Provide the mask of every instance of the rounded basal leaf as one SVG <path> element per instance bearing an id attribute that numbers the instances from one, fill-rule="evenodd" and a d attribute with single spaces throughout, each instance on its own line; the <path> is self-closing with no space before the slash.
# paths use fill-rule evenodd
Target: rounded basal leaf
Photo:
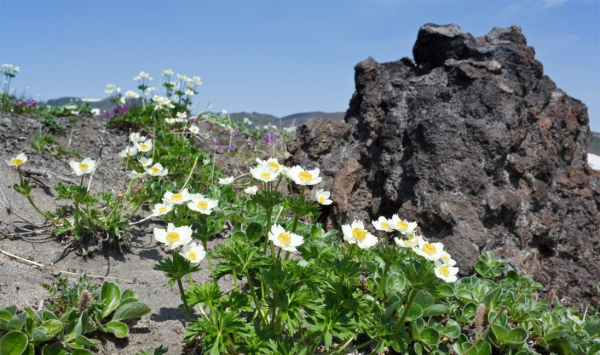
<path id="1" fill-rule="evenodd" d="M 391 273 L 386 281 L 386 294 L 389 294 L 393 292 L 393 291 L 397 292 L 401 292 L 405 289 L 407 282 L 406 278 L 402 275 L 398 273 L 394 272 L 395 273 Z"/>
<path id="2" fill-rule="evenodd" d="M 39 326 L 39 328 L 43 329 L 43 332 L 49 335 L 53 335 L 59 332 L 63 327 L 63 325 L 59 320 L 55 319 L 51 319 L 46 321 Z"/>
<path id="3" fill-rule="evenodd" d="M 245 233 L 240 231 L 236 231 L 238 232 L 234 232 L 231 238 L 231 239 L 235 241 L 246 242 L 248 239 Z"/>
<path id="4" fill-rule="evenodd" d="M 77 344 L 89 347 L 92 347 L 97 345 L 101 342 L 98 340 L 94 339 L 90 339 L 82 335 L 78 335 L 75 341 Z"/>
<path id="5" fill-rule="evenodd" d="M 512 344 L 516 345 L 521 344 L 527 339 L 528 335 L 527 331 L 524 328 L 518 327 L 510 330 L 504 339 L 504 342 L 508 344 Z"/>
<path id="6" fill-rule="evenodd" d="M 117 308 L 120 302 L 121 298 L 121 292 L 119 287 L 115 283 L 109 282 L 104 282 L 102 286 L 100 299 L 103 305 L 102 310 L 102 316 L 106 317 Z"/>
<path id="7" fill-rule="evenodd" d="M 126 320 L 128 319 L 139 318 L 146 314 L 150 313 L 150 308 L 145 304 L 141 302 L 131 302 L 122 306 L 116 310 L 112 319 L 114 321 Z"/>
<path id="8" fill-rule="evenodd" d="M 423 317 L 428 317 L 437 316 L 449 313 L 450 311 L 449 307 L 445 305 L 441 304 L 435 304 L 423 309 Z"/>
<path id="9" fill-rule="evenodd" d="M 453 284 L 447 283 L 443 284 L 442 284 L 437 287 L 437 292 L 441 295 L 446 297 L 450 297 L 454 296 L 455 292 L 454 289 Z"/>
<path id="10" fill-rule="evenodd" d="M 255 222 L 251 222 L 246 229 L 246 235 L 249 241 L 255 243 L 253 242 L 257 242 L 260 239 L 262 235 L 263 229 L 261 225 Z"/>
<path id="11" fill-rule="evenodd" d="M 21 330 L 23 326 L 24 326 L 27 319 L 29 317 L 28 313 L 24 312 L 18 315 L 13 317 L 6 325 L 6 329 L 9 330 Z"/>
<path id="12" fill-rule="evenodd" d="M 410 308 L 406 317 L 405 320 L 409 322 L 417 319 L 421 317 L 423 313 L 423 310 L 419 304 L 413 303 Z M 403 313 L 404 311 L 404 307 L 402 311 Z"/>
<path id="13" fill-rule="evenodd" d="M 466 318 L 466 319 L 470 321 L 473 320 L 476 314 L 477 310 L 477 306 L 475 303 L 469 302 L 463 307 L 462 312 L 462 316 Z"/>
<path id="14" fill-rule="evenodd" d="M 106 333 L 107 332 L 113 333 L 117 338 L 123 338 L 127 337 L 128 333 L 128 329 L 127 325 L 121 322 L 117 321 L 112 321 L 104 325 Z"/>
<path id="15" fill-rule="evenodd" d="M 14 330 L 7 333 L 0 340 L 0 355 L 21 355 L 25 350 L 27 348 L 28 342 L 27 336 L 21 331 Z"/>
<path id="16" fill-rule="evenodd" d="M 140 297 L 133 291 L 128 289 L 123 292 L 123 293 L 121 297 L 121 302 L 120 300 L 119 307 L 120 307 L 128 303 L 139 301 L 141 301 Z"/>
<path id="17" fill-rule="evenodd" d="M 458 338 L 459 337 L 461 333 L 461 329 L 459 325 L 455 320 L 449 319 L 447 322 L 445 327 L 441 330 L 440 331 L 441 335 L 447 338 L 454 339 Z"/>
<path id="18" fill-rule="evenodd" d="M 430 328 L 425 328 L 419 335 L 421 341 L 428 345 L 438 345 L 441 337 L 440 334 L 436 329 Z"/>

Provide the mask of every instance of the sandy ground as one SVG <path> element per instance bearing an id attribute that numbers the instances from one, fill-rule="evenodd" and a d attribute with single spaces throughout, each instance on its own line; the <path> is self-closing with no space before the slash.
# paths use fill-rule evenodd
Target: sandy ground
<path id="1" fill-rule="evenodd" d="M 20 307 L 37 304 L 49 296 L 39 283 L 49 283 L 61 274 L 60 270 L 111 277 L 122 289 L 129 288 L 136 292 L 153 311 L 136 322 L 130 323 L 130 336 L 126 339 L 120 340 L 110 336 L 97 335 L 103 343 L 94 350 L 99 354 L 135 354 L 139 351 L 163 345 L 169 348 L 168 354 L 190 353 L 183 341 L 185 316 L 177 308 L 180 303 L 178 290 L 168 285 L 166 277 L 161 272 L 153 270 L 153 266 L 168 253 L 154 241 L 152 230 L 157 225 L 149 221 L 136 226 L 129 232 L 130 246 L 122 255 L 114 247 L 87 258 L 71 253 L 61 258 L 61 252 L 65 246 L 56 241 L 48 232 L 35 226 L 43 225 L 43 219 L 29 204 L 25 198 L 14 191 L 12 186 L 19 181 L 16 169 L 6 165 L 3 161 L 23 151 L 30 159 L 22 168 L 41 170 L 51 174 L 29 176 L 37 185 L 32 194 L 34 200 L 42 210 L 54 211 L 57 206 L 54 200 L 56 193 L 52 187 L 57 183 L 76 178 L 68 164 L 70 159 L 45 153 L 41 154 L 31 149 L 31 138 L 43 129 L 38 122 L 22 117 L 18 118 L 0 115 L 0 168 L 0 200 L 10 204 L 10 210 L 0 207 L 0 250 L 50 267 L 38 267 L 0 253 L 0 307 L 14 304 Z M 105 145 L 102 152 L 101 164 L 95 176 L 93 185 L 112 189 L 116 192 L 123 188 L 122 183 L 125 170 L 117 155 L 126 144 L 126 133 L 115 131 L 104 131 L 101 123 L 95 119 L 81 119 L 75 125 L 71 149 L 77 149 L 82 155 L 96 158 L 100 147 L 99 136 L 103 137 Z M 207 280 L 210 275 L 205 259 L 201 265 L 201 271 L 194 275 L 194 280 L 201 282 Z M 57 137 L 61 146 L 66 148 L 69 131 Z M 217 238 L 209 243 L 209 249 L 221 240 Z M 149 215 L 148 211 L 141 211 L 139 218 Z M 42 231 L 38 233 L 28 233 L 30 230 Z M 74 280 L 78 277 L 64 274 Z M 228 280 L 222 280 L 224 284 L 229 284 Z"/>

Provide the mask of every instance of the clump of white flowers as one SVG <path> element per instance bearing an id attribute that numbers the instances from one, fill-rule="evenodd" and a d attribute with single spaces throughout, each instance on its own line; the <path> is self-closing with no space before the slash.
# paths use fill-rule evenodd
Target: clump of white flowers
<path id="1" fill-rule="evenodd" d="M 71 160 L 69 164 L 77 176 L 81 176 L 85 174 L 89 174 L 93 173 L 96 167 L 96 161 L 93 160 L 89 158 L 85 158 L 80 162 L 72 161 Z"/>

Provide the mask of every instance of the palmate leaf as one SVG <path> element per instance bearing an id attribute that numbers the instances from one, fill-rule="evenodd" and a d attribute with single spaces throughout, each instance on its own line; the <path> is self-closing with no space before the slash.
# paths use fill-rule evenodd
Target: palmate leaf
<path id="1" fill-rule="evenodd" d="M 225 353 L 227 346 L 233 346 L 231 334 L 243 337 L 249 335 L 252 329 L 237 313 L 231 312 L 223 312 L 218 310 L 212 312 L 206 317 L 202 317 L 194 323 L 190 323 L 187 328 L 188 330 L 185 336 L 187 342 L 192 341 L 200 335 L 202 339 L 202 346 L 210 355 L 217 355 Z"/>
<path id="2" fill-rule="evenodd" d="M 178 280 L 186 275 L 200 270 L 199 266 L 192 263 L 177 252 L 173 252 L 173 258 L 165 258 L 160 260 L 158 264 L 154 266 L 154 270 L 163 271 L 167 277 L 173 280 Z"/>
<path id="3" fill-rule="evenodd" d="M 218 307 L 221 301 L 221 297 L 222 293 L 219 287 L 216 283 L 208 281 L 202 284 L 196 284 L 189 287 L 186 293 L 187 301 L 189 306 L 192 307 L 198 304 L 203 303 L 212 310 Z"/>

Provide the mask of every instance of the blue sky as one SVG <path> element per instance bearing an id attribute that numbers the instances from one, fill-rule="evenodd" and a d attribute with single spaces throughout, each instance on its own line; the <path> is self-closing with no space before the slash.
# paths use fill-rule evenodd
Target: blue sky
<path id="1" fill-rule="evenodd" d="M 370 55 L 380 62 L 393 61 L 411 54 L 419 26 L 425 23 L 455 23 L 476 36 L 483 35 L 495 27 L 521 26 L 530 46 L 536 47 L 536 58 L 543 63 L 545 72 L 566 92 L 587 104 L 593 130 L 600 131 L 600 0 L 461 1 L 82 1 L 0 1 L 0 62 L 20 65 L 21 72 L 12 84 L 20 91 L 25 90 L 35 98 L 47 99 L 65 96 L 102 98 L 106 84 L 116 82 L 123 90 L 134 89 L 133 77 L 142 70 L 150 73 L 157 82 L 163 69 L 171 68 L 179 73 L 201 76 L 204 83 L 197 100 L 202 107 L 211 101 L 215 110 L 266 112 L 280 116 L 303 111 L 345 111 L 354 89 L 353 67 Z"/>

